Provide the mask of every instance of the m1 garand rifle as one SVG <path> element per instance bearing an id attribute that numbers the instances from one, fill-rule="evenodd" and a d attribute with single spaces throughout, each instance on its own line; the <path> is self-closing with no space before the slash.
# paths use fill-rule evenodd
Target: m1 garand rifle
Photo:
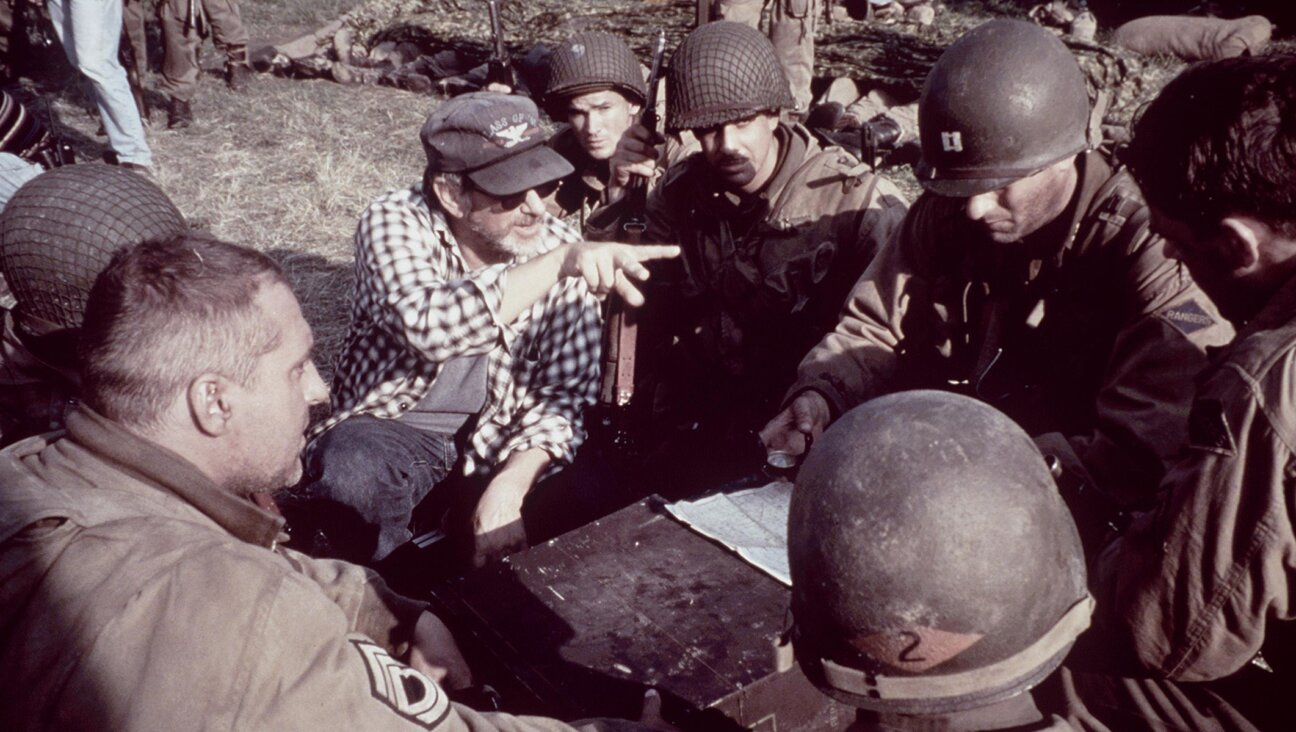
<path id="1" fill-rule="evenodd" d="M 608 435 L 613 452 L 624 459 L 638 454 L 631 406 L 635 393 L 635 375 L 638 320 L 636 311 L 626 305 L 614 292 L 609 298 L 606 311 L 603 350 L 603 367 L 598 409 L 601 425 Z M 619 230 L 622 240 L 630 244 L 639 244 L 648 225 L 646 209 L 649 181 L 636 175 L 628 182 L 625 197 L 625 214 L 620 221 Z M 642 126 L 656 134 L 659 123 L 656 107 L 658 85 L 665 48 L 665 32 L 659 31 L 654 48 L 651 70 L 647 82 L 647 93 L 639 121 Z"/>
<path id="2" fill-rule="evenodd" d="M 512 91 L 517 85 L 510 57 L 505 46 L 499 8 L 497 0 L 487 0 L 492 36 L 492 53 L 488 63 L 487 84 L 498 84 L 509 87 Z"/>

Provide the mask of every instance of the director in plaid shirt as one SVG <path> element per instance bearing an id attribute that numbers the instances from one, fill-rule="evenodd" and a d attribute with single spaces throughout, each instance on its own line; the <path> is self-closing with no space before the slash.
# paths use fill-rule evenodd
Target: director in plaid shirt
<path id="1" fill-rule="evenodd" d="M 633 282 L 648 276 L 640 261 L 676 255 L 676 248 L 584 242 L 575 231 L 547 214 L 544 200 L 573 168 L 546 145 L 534 103 L 524 97 L 483 92 L 444 101 L 428 118 L 420 134 L 428 162 L 422 185 L 383 194 L 363 215 L 356 234 L 356 280 L 350 329 L 335 378 L 334 415 L 320 426 L 310 465 L 311 478 L 283 502 L 289 518 L 325 534 L 330 552 L 354 561 L 375 563 L 410 538 L 411 511 L 462 462 L 463 473 L 488 479 L 471 517 L 476 565 L 526 545 L 522 502 L 541 477 L 570 461 L 583 438 L 582 413 L 596 396 L 601 324 L 597 298 L 615 290 L 632 305 L 643 301 Z"/>

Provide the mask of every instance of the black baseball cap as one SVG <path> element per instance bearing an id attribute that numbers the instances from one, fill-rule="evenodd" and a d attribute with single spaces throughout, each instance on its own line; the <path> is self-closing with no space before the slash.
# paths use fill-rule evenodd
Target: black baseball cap
<path id="1" fill-rule="evenodd" d="M 491 92 L 474 92 L 449 99 L 435 109 L 423 125 L 420 135 L 431 171 L 463 174 L 479 189 L 493 196 L 510 196 L 561 179 L 575 170 L 566 159 L 546 145 L 546 137 L 540 125 L 538 108 L 528 97 Z"/>

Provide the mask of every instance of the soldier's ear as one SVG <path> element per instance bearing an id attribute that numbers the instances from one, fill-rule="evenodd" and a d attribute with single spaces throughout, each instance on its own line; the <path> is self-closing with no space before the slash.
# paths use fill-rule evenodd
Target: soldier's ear
<path id="1" fill-rule="evenodd" d="M 469 194 L 466 183 L 461 179 L 456 182 L 443 175 L 434 175 L 431 180 L 432 194 L 436 196 L 441 207 L 447 214 L 456 219 L 464 217 L 471 210 L 467 199 Z"/>
<path id="2" fill-rule="evenodd" d="M 1221 249 L 1232 271 L 1244 273 L 1266 263 L 1269 258 L 1265 249 L 1272 238 L 1272 231 L 1268 226 L 1258 220 L 1248 216 L 1228 216 L 1221 221 L 1220 226 Z"/>
<path id="3" fill-rule="evenodd" d="M 190 383 L 186 395 L 191 417 L 199 431 L 209 436 L 225 435 L 229 431 L 232 412 L 229 401 L 229 381 L 220 375 L 212 373 L 204 373 Z"/>

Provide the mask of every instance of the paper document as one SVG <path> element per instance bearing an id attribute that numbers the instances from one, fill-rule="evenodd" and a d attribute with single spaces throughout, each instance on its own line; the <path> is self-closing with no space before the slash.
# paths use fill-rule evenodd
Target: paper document
<path id="1" fill-rule="evenodd" d="M 691 501 L 681 501 L 667 505 L 667 509 L 678 519 L 699 533 L 721 543 L 737 552 L 743 559 L 786 585 L 791 585 L 787 551 L 787 524 L 793 483 L 780 480 L 755 488 L 724 494 L 713 495 Z"/>

